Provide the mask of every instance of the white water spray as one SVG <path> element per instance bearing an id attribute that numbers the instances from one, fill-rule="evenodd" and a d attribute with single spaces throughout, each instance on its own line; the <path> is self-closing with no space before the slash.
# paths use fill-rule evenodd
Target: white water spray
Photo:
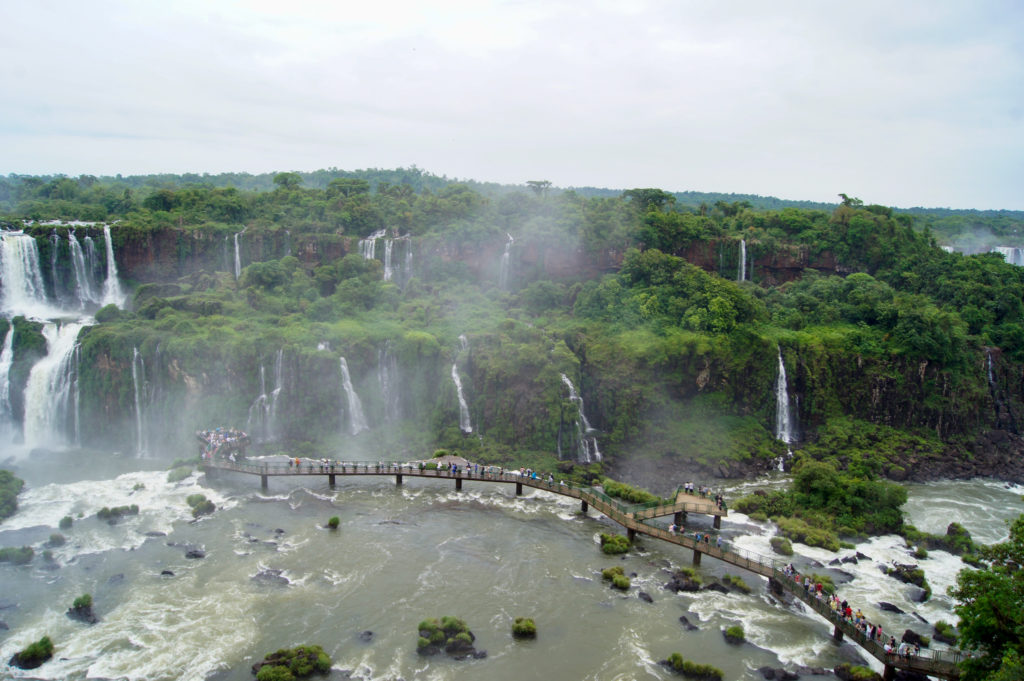
<path id="1" fill-rule="evenodd" d="M 575 387 L 566 374 L 560 374 L 562 381 L 568 388 L 570 401 L 577 405 L 577 418 L 576 422 L 578 445 L 579 461 L 583 463 L 589 463 L 602 460 L 595 434 L 597 429 L 592 428 L 585 415 L 583 399 L 576 391 Z"/>
<path id="2" fill-rule="evenodd" d="M 498 285 L 500 290 L 504 291 L 508 291 L 508 281 L 510 265 L 510 251 L 514 241 L 512 235 L 507 233 L 507 241 L 505 245 L 504 251 L 500 261 L 499 272 L 499 278 Z"/>
<path id="3" fill-rule="evenodd" d="M 73 231 L 69 231 L 68 238 L 73 272 L 75 279 L 75 295 L 81 308 L 88 303 L 95 302 L 97 297 L 92 287 L 91 276 L 83 250 Z"/>
<path id="4" fill-rule="evenodd" d="M 39 264 L 39 254 L 35 239 L 20 232 L 5 232 L 0 232 L 0 267 L 2 267 L 2 296 L 0 300 L 4 311 L 10 317 L 21 315 L 28 317 L 47 317 L 58 314 L 47 303 L 45 287 Z"/>
<path id="5" fill-rule="evenodd" d="M 790 446 L 794 440 L 794 428 L 791 415 L 788 392 L 786 369 L 781 353 L 781 348 L 778 348 L 778 371 L 775 388 L 777 405 L 775 434 L 776 438 L 787 445 L 787 458 L 792 458 L 792 451 Z M 784 459 L 780 456 L 776 464 L 779 470 L 784 470 Z"/>
<path id="6" fill-rule="evenodd" d="M 69 420 L 73 429 L 77 432 L 77 398 L 75 394 L 76 374 L 75 351 L 79 332 L 85 325 L 81 323 L 67 323 L 59 326 L 55 323 L 46 323 L 43 328 L 42 333 L 47 342 L 48 354 L 33 366 L 25 390 L 24 440 L 27 447 L 64 444 L 67 438 L 62 433 L 67 433 Z"/>
<path id="7" fill-rule="evenodd" d="M 242 267 L 241 262 L 239 238 L 244 231 L 244 228 L 241 232 L 235 233 L 233 238 L 234 252 L 234 274 L 236 280 L 240 278 Z"/>
<path id="8" fill-rule="evenodd" d="M 740 244 L 740 254 L 737 281 L 742 282 L 746 280 L 746 267 L 747 255 L 745 239 L 741 239 Z"/>
<path id="9" fill-rule="evenodd" d="M 125 297 L 119 282 L 109 224 L 103 226 L 106 254 L 107 275 L 104 284 L 104 291 L 101 303 L 104 305 L 113 304 L 119 307 L 123 306 Z"/>
<path id="10" fill-rule="evenodd" d="M 134 402 L 136 421 L 136 455 L 140 457 L 144 456 L 148 449 L 148 445 L 145 440 L 144 418 L 141 406 L 140 393 L 144 385 L 145 377 L 143 360 L 139 352 L 137 347 L 133 347 L 132 375 L 134 394 Z"/>
<path id="11" fill-rule="evenodd" d="M 453 363 L 451 371 L 451 376 L 456 388 L 460 411 L 459 418 L 459 426 L 461 431 L 468 434 L 473 432 L 468 405 L 464 395 L 463 388 L 460 376 L 458 372 L 457 365 Z"/>
<path id="12" fill-rule="evenodd" d="M 14 326 L 11 324 L 5 337 L 2 351 L 0 351 L 0 423 L 4 422 L 11 416 L 10 391 L 10 370 L 13 360 L 13 352 Z"/>
<path id="13" fill-rule="evenodd" d="M 362 406 L 361 402 L 353 386 L 350 375 L 346 359 L 341 356 L 340 361 L 343 388 L 346 395 L 349 409 L 350 431 L 351 435 L 356 435 L 369 428 Z"/>

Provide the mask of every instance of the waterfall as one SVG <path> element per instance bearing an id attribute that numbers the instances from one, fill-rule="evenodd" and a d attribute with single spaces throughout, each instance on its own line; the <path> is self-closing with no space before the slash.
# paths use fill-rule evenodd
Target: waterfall
<path id="1" fill-rule="evenodd" d="M 363 411 L 361 402 L 353 387 L 346 359 L 343 357 L 340 358 L 340 366 L 342 378 L 342 383 L 347 399 L 349 409 L 350 423 L 350 434 L 356 435 L 369 428 Z"/>
<path id="2" fill-rule="evenodd" d="M 386 237 L 386 230 L 381 229 L 374 232 L 365 239 L 359 241 L 358 244 L 360 253 L 364 259 L 374 259 L 376 256 L 376 240 Z"/>
<path id="3" fill-rule="evenodd" d="M 97 279 L 97 272 L 100 268 L 94 241 L 88 234 L 84 239 L 88 276 L 91 281 Z"/>
<path id="4" fill-rule="evenodd" d="M 404 264 L 402 285 L 405 286 L 412 277 L 412 265 L 413 261 L 412 244 L 412 239 L 408 235 L 405 239 L 406 245 Z"/>
<path id="5" fill-rule="evenodd" d="M 508 281 L 510 265 L 510 250 L 514 242 L 512 235 L 507 233 L 507 241 L 505 245 L 504 251 L 500 261 L 499 272 L 499 278 L 498 285 L 500 290 L 504 291 L 508 291 Z"/>
<path id="6" fill-rule="evenodd" d="M 291 242 L 291 237 L 290 230 L 285 230 L 285 251 L 284 253 L 285 257 L 292 255 Z"/>
<path id="7" fill-rule="evenodd" d="M 5 337 L 2 350 L 0 353 L 0 423 L 5 422 L 11 416 L 10 393 L 10 370 L 13 360 L 13 350 L 14 326 L 11 324 Z"/>
<path id="8" fill-rule="evenodd" d="M 583 399 L 578 395 L 574 386 L 568 376 L 564 373 L 560 374 L 562 381 L 568 388 L 570 401 L 577 405 L 577 418 L 575 423 L 577 430 L 578 448 L 579 456 L 578 461 L 582 463 L 590 463 L 596 461 L 601 461 L 601 456 L 596 438 L 593 434 L 597 432 L 590 424 L 585 415 Z"/>
<path id="9" fill-rule="evenodd" d="M 382 348 L 378 350 L 378 378 L 384 410 L 384 416 L 386 421 L 394 421 L 400 419 L 399 394 L 396 385 L 398 378 L 397 359 L 391 351 L 391 344 L 388 340 Z"/>
<path id="10" fill-rule="evenodd" d="M 132 374 L 134 393 L 134 402 L 136 421 L 136 455 L 140 457 L 144 456 L 148 450 L 148 444 L 145 440 L 145 432 L 143 412 L 141 407 L 140 392 L 144 389 L 145 381 L 145 371 L 144 362 L 139 352 L 137 347 L 133 347 Z"/>
<path id="11" fill-rule="evenodd" d="M 52 296 L 57 305 L 61 305 L 62 299 L 60 281 L 58 273 L 59 247 L 60 239 L 55 228 L 50 236 L 50 264 L 51 274 Z"/>
<path id="12" fill-rule="evenodd" d="M 275 379 L 274 388 L 271 393 L 268 406 L 270 430 L 270 435 L 275 437 L 277 428 L 277 412 L 279 400 L 283 387 L 283 355 L 284 349 L 283 347 L 278 350 L 275 361 Z"/>
<path id="13" fill-rule="evenodd" d="M 451 371 L 451 376 L 456 388 L 460 411 L 459 418 L 459 426 L 461 431 L 467 434 L 473 432 L 468 406 L 464 394 L 461 379 L 458 372 L 457 365 L 453 363 Z"/>
<path id="14" fill-rule="evenodd" d="M 1018 266 L 1024 266 L 1024 249 L 1016 247 L 1000 246 L 996 246 L 991 249 L 991 252 L 997 252 L 1001 254 L 1006 262 Z"/>
<path id="15" fill-rule="evenodd" d="M 67 323 L 59 326 L 55 323 L 45 323 L 42 333 L 47 342 L 48 354 L 36 363 L 31 370 L 25 391 L 24 439 L 27 447 L 65 443 L 69 420 L 77 432 L 77 371 L 76 360 L 77 337 L 84 324 L 80 323 Z"/>
<path id="16" fill-rule="evenodd" d="M 394 273 L 392 265 L 392 257 L 394 240 L 390 239 L 385 239 L 385 245 L 384 266 L 383 277 L 384 281 L 391 281 Z"/>
<path id="17" fill-rule="evenodd" d="M 791 416 L 785 365 L 781 353 L 781 346 L 778 350 L 778 372 L 775 386 L 777 407 L 776 412 L 776 418 L 775 437 L 787 445 L 787 457 L 792 457 L 792 451 L 790 446 L 794 440 L 794 428 Z M 783 470 L 784 462 L 781 456 L 778 461 L 778 469 Z"/>
<path id="18" fill-rule="evenodd" d="M 69 246 L 75 283 L 75 295 L 80 307 L 84 308 L 87 303 L 96 302 L 96 295 L 93 290 L 90 271 L 82 248 L 72 229 L 68 235 Z"/>
<path id="19" fill-rule="evenodd" d="M 269 399 L 266 391 L 265 372 L 265 368 L 261 363 L 260 367 L 259 378 L 260 387 L 258 396 L 250 406 L 248 411 L 247 424 L 249 431 L 255 434 L 255 426 L 259 428 L 261 438 L 266 439 L 268 435 L 269 407 Z"/>
<path id="20" fill-rule="evenodd" d="M 2 231 L 0 235 L 0 266 L 2 274 L 2 307 L 9 317 L 20 315 L 28 317 L 47 317 L 56 312 L 47 305 L 45 286 L 39 263 L 39 254 L 35 239 L 20 232 Z"/>
<path id="21" fill-rule="evenodd" d="M 240 278 L 242 269 L 240 251 L 239 237 L 246 230 L 241 230 L 243 232 L 235 233 L 233 238 L 234 250 L 234 274 L 236 280 Z"/>
<path id="22" fill-rule="evenodd" d="M 745 239 L 741 239 L 740 244 L 740 252 L 738 274 L 737 282 L 742 282 L 746 280 L 746 268 L 747 256 Z"/>
<path id="23" fill-rule="evenodd" d="M 103 226 L 106 254 L 107 275 L 104 284 L 104 290 L 101 305 L 114 304 L 119 307 L 123 306 L 124 300 L 124 296 L 119 282 L 109 224 Z"/>

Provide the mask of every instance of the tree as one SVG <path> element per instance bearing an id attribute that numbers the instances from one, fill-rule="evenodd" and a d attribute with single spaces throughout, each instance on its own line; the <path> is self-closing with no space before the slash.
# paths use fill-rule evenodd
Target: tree
<path id="1" fill-rule="evenodd" d="M 526 181 L 527 186 L 538 196 L 545 196 L 548 192 L 552 183 L 546 180 L 540 181 L 536 180 Z"/>
<path id="2" fill-rule="evenodd" d="M 289 190 L 298 188 L 302 182 L 302 178 L 298 173 L 292 172 L 281 172 L 274 175 L 272 182 L 280 188 Z"/>
<path id="3" fill-rule="evenodd" d="M 961 662 L 963 681 L 994 681 L 1020 677 L 1014 675 L 1014 670 L 1019 671 L 1024 653 L 1024 515 L 1020 515 L 1010 526 L 1010 537 L 1004 543 L 979 548 L 979 556 L 989 564 L 983 570 L 965 569 L 957 575 L 957 584 L 949 592 L 958 602 L 953 608 L 959 618 L 960 644 L 962 648 L 975 650 L 978 654 Z"/>

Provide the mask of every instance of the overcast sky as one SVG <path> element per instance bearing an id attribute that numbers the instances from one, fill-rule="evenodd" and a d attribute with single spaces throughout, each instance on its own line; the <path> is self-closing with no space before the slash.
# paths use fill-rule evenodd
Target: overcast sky
<path id="1" fill-rule="evenodd" d="M 1024 2 L 1013 0 L 843 2 L 805 1 L 533 1 L 250 0 L 4 1 L 0 13 L 0 173 L 113 174 L 383 168 L 414 165 L 439 175 L 511 183 L 547 179 L 560 186 L 641 187 L 762 194 L 834 202 L 838 191 L 886 205 L 1024 209 Z"/>

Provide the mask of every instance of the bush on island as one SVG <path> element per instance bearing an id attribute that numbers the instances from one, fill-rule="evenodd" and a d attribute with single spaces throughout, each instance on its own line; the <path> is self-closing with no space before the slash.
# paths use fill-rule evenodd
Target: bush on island
<path id="1" fill-rule="evenodd" d="M 811 526 L 804 519 L 793 517 L 778 517 L 774 519 L 778 525 L 780 534 L 794 541 L 800 542 L 813 547 L 819 547 L 833 552 L 840 550 L 840 543 L 836 534 L 831 531 Z"/>
<path id="2" fill-rule="evenodd" d="M 661 664 L 688 678 L 697 679 L 701 681 L 721 681 L 724 675 L 721 670 L 710 665 L 700 664 L 684 659 L 680 653 L 676 652 L 670 655 L 667 660 L 662 661 Z"/>
<path id="3" fill-rule="evenodd" d="M 844 681 L 881 681 L 882 677 L 877 673 L 866 667 L 855 665 L 848 663 L 841 663 L 834 668 L 834 674 L 840 679 Z"/>
<path id="4" fill-rule="evenodd" d="M 606 477 L 601 479 L 601 484 L 604 491 L 608 496 L 621 499 L 635 504 L 652 503 L 663 503 L 663 499 L 644 490 L 633 487 L 627 484 L 618 482 Z"/>
<path id="5" fill-rule="evenodd" d="M 602 579 L 608 580 L 612 580 L 616 575 L 620 576 L 624 576 L 624 569 L 620 566 L 614 566 L 602 570 Z"/>
<path id="6" fill-rule="evenodd" d="M 93 600 L 91 594 L 86 593 L 81 596 L 77 598 L 73 601 L 72 608 L 77 610 L 82 609 L 91 608 L 93 604 Z"/>
<path id="7" fill-rule="evenodd" d="M 306 645 L 290 649 L 282 649 L 266 655 L 263 661 L 252 666 L 258 681 L 283 681 L 310 676 L 314 673 L 326 674 L 330 671 L 331 659 L 319 645 Z"/>
<path id="8" fill-rule="evenodd" d="M 612 586 L 617 589 L 625 591 L 631 588 L 631 580 L 627 577 L 623 575 L 615 575 L 612 579 Z"/>
<path id="9" fill-rule="evenodd" d="M 443 650 L 451 656 L 457 659 L 463 659 L 470 656 L 477 657 L 484 657 L 487 653 L 479 653 L 474 649 L 473 644 L 475 637 L 463 620 L 453 616 L 444 616 L 439 620 L 435 618 L 425 619 L 418 624 L 417 651 L 420 655 L 434 655 Z"/>
<path id="10" fill-rule="evenodd" d="M 70 516 L 64 516 L 59 523 L 59 529 L 64 530 L 71 529 L 73 522 L 73 518 Z"/>
<path id="11" fill-rule="evenodd" d="M 216 509 L 215 505 L 212 501 L 205 499 L 192 508 L 192 513 L 193 517 L 197 518 L 203 515 L 211 515 Z"/>
<path id="12" fill-rule="evenodd" d="M 728 574 L 724 574 L 722 578 L 723 583 L 743 593 L 747 594 L 751 593 L 751 589 L 741 577 Z"/>
<path id="13" fill-rule="evenodd" d="M 445 449 L 438 449 L 433 453 L 432 458 L 441 458 L 449 455 L 449 451 Z"/>
<path id="14" fill-rule="evenodd" d="M 49 547 L 55 548 L 61 546 L 62 546 L 66 543 L 66 539 L 63 534 L 59 533 L 52 533 L 49 538 L 48 542 L 45 544 Z"/>
<path id="15" fill-rule="evenodd" d="M 179 466 L 169 471 L 167 477 L 167 483 L 173 483 L 181 481 L 189 477 L 192 472 L 192 468 L 189 466 Z"/>
<path id="16" fill-rule="evenodd" d="M 186 500 L 187 505 L 194 508 L 201 502 L 206 500 L 205 495 L 197 493 L 198 494 L 192 494 L 187 497 Z"/>
<path id="17" fill-rule="evenodd" d="M 40 640 L 31 644 L 21 651 L 14 654 L 10 659 L 8 664 L 23 669 L 36 669 L 52 657 L 54 649 L 54 645 L 48 636 L 43 636 Z"/>
<path id="18" fill-rule="evenodd" d="M 10 471 L 4 470 L 0 470 L 0 520 L 10 516 L 17 510 L 17 497 L 24 485 L 24 481 L 14 476 Z"/>
<path id="19" fill-rule="evenodd" d="M 728 643 L 735 644 L 739 644 L 745 642 L 745 633 L 743 627 L 740 625 L 734 625 L 727 628 L 723 631 L 723 635 Z"/>
<path id="20" fill-rule="evenodd" d="M 328 519 L 327 526 L 328 528 L 334 530 L 338 529 L 340 522 L 340 518 L 337 516 L 333 516 Z"/>
<path id="21" fill-rule="evenodd" d="M 91 594 L 86 593 L 74 600 L 72 606 L 66 613 L 69 618 L 90 624 L 93 624 L 99 621 L 93 611 L 93 600 Z"/>
<path id="22" fill-rule="evenodd" d="M 628 552 L 630 547 L 630 543 L 628 538 L 622 535 L 602 533 L 600 537 L 601 548 L 603 553 L 610 555 L 622 554 Z"/>
<path id="23" fill-rule="evenodd" d="M 794 555 L 791 543 L 788 538 L 781 536 L 774 536 L 770 538 L 770 544 L 773 551 L 781 555 L 790 556 Z"/>
<path id="24" fill-rule="evenodd" d="M 0 549 L 0 562 L 9 562 L 15 565 L 23 565 L 29 563 L 34 556 L 34 549 L 28 546 L 24 546 L 19 548 L 13 547 L 4 548 Z"/>
<path id="25" fill-rule="evenodd" d="M 532 618 L 517 617 L 512 626 L 512 633 L 513 637 L 518 639 L 529 638 L 535 638 L 537 633 L 535 624 Z"/>
<path id="26" fill-rule="evenodd" d="M 934 639 L 950 645 L 956 645 L 958 638 L 954 627 L 947 622 L 940 620 L 934 623 Z"/>
<path id="27" fill-rule="evenodd" d="M 139 505 L 133 504 L 129 506 L 103 507 L 97 514 L 97 518 L 103 520 L 114 522 L 123 516 L 132 515 L 137 515 L 139 512 Z"/>

